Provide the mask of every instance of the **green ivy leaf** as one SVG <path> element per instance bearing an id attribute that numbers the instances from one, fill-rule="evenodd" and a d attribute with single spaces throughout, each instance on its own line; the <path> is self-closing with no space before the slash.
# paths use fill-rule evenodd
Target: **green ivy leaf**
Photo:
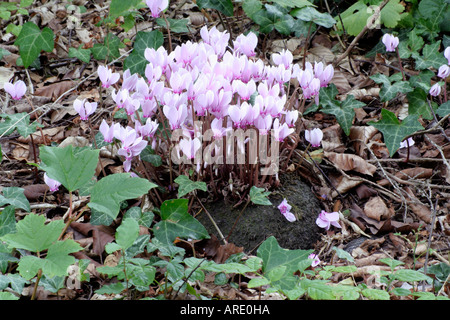
<path id="1" fill-rule="evenodd" d="M 206 192 L 207 190 L 207 186 L 205 182 L 201 181 L 194 181 L 190 180 L 187 176 L 183 175 L 179 175 L 174 181 L 179 185 L 178 192 L 178 198 L 180 198 L 189 193 L 195 190 L 201 190 Z"/>
<path id="2" fill-rule="evenodd" d="M 112 0 L 110 5 L 109 8 L 109 16 L 113 18 L 116 18 L 122 15 L 126 12 L 131 8 L 136 6 L 137 5 L 142 1 L 140 0 L 130 0 L 126 1 L 122 0 Z"/>
<path id="3" fill-rule="evenodd" d="M 148 145 L 142 151 L 140 155 L 141 160 L 147 162 L 148 162 L 153 165 L 151 166 L 158 167 L 162 165 L 162 161 L 161 156 L 157 155 L 150 145 Z"/>
<path id="4" fill-rule="evenodd" d="M 110 175 L 103 178 L 94 185 L 91 192 L 91 198 L 88 206 L 93 209 L 109 216 L 114 219 L 116 218 L 120 210 L 120 203 L 125 200 L 134 199 L 147 193 L 151 189 L 157 187 L 157 185 L 148 181 L 148 180 L 136 177 L 130 177 L 130 173 L 119 173 Z"/>
<path id="5" fill-rule="evenodd" d="M 334 100 L 333 99 L 334 103 L 329 103 L 326 108 L 320 110 L 325 113 L 334 115 L 337 121 L 347 136 L 350 134 L 350 129 L 353 123 L 355 113 L 354 109 L 363 107 L 365 104 L 361 102 L 356 100 L 353 95 L 348 95 L 346 99 L 342 102 L 340 106 L 338 100 Z"/>
<path id="6" fill-rule="evenodd" d="M 46 27 L 41 31 L 37 25 L 32 22 L 26 22 L 22 27 L 21 31 L 14 44 L 19 46 L 19 52 L 23 62 L 24 67 L 27 68 L 37 59 L 41 51 L 51 52 L 54 47 L 54 33 L 50 28 Z"/>
<path id="7" fill-rule="evenodd" d="M 335 23 L 336 25 L 336 21 L 330 14 L 326 13 L 322 13 L 318 11 L 314 8 L 309 6 L 301 9 L 296 9 L 291 12 L 292 16 L 296 17 L 298 19 L 305 21 L 311 21 L 317 24 L 326 28 L 331 28 Z"/>
<path id="8" fill-rule="evenodd" d="M 178 237 L 196 239 L 204 239 L 209 238 L 209 234 L 202 224 L 188 213 L 188 199 L 177 199 L 175 200 L 165 200 L 161 206 L 161 221 L 156 224 L 153 229 L 155 237 L 163 243 L 170 244 Z"/>
<path id="9" fill-rule="evenodd" d="M 78 48 L 78 49 L 73 47 L 69 48 L 68 56 L 72 58 L 76 58 L 84 62 L 89 63 L 91 58 L 91 50 L 89 49 L 84 49 L 82 48 L 82 43 Z"/>
<path id="10" fill-rule="evenodd" d="M 233 4 L 231 0 L 197 0 L 197 6 L 201 9 L 207 8 L 211 9 L 215 9 L 219 11 L 227 16 L 233 16 L 234 10 Z"/>
<path id="11" fill-rule="evenodd" d="M 0 117 L 6 119 L 0 123 L 0 135 L 9 135 L 16 130 L 22 137 L 26 137 L 35 132 L 37 127 L 41 127 L 43 126 L 36 122 L 30 123 L 30 116 L 25 112 L 20 113 L 10 114 L 0 114 Z"/>
<path id="12" fill-rule="evenodd" d="M 377 289 L 365 288 L 367 289 L 363 289 L 361 292 L 363 295 L 371 300 L 390 300 L 390 296 L 389 293 L 383 290 Z"/>
<path id="13" fill-rule="evenodd" d="M 116 235 L 115 233 L 116 242 L 121 248 L 121 249 L 125 250 L 132 246 L 134 242 L 139 236 L 139 224 L 135 219 L 131 218 L 127 218 L 122 221 L 121 225 L 117 228 Z"/>
<path id="14" fill-rule="evenodd" d="M 264 188 L 259 188 L 255 186 L 252 186 L 249 193 L 250 197 L 250 199 L 254 204 L 261 205 L 273 205 L 267 197 L 268 196 L 269 196 L 271 192 L 267 191 L 266 192 Z"/>
<path id="15" fill-rule="evenodd" d="M 98 161 L 99 150 L 92 150 L 88 148 L 74 148 L 70 145 L 63 148 L 57 147 L 41 146 L 40 151 L 41 163 L 40 167 L 47 172 L 49 177 L 58 181 L 71 192 L 78 189 L 88 183 L 91 179 L 94 176 Z"/>
<path id="16" fill-rule="evenodd" d="M 381 101 L 385 102 L 390 100 L 394 98 L 399 93 L 407 93 L 413 91 L 413 88 L 411 87 L 409 82 L 405 81 L 398 81 L 391 84 L 390 79 L 386 75 L 382 74 L 376 74 L 370 77 L 375 82 L 383 85 L 379 93 Z"/>
<path id="17" fill-rule="evenodd" d="M 315 5 L 306 0 L 269 0 L 269 2 L 272 2 L 277 4 L 285 8 L 302 8 L 306 6 L 313 6 Z"/>
<path id="18" fill-rule="evenodd" d="M 370 121 L 368 124 L 373 126 L 383 133 L 384 141 L 389 153 L 392 157 L 396 151 L 400 147 L 400 143 L 409 135 L 423 129 L 423 128 L 419 121 L 417 115 L 410 115 L 405 118 L 401 123 L 399 121 L 394 113 L 385 109 L 382 109 L 381 112 L 382 119 L 377 122 Z"/>
<path id="19" fill-rule="evenodd" d="M 3 195 L 0 195 L 0 206 L 2 206 L 6 204 L 9 204 L 17 208 L 23 209 L 27 212 L 31 211 L 30 210 L 30 205 L 28 200 L 24 194 L 24 190 L 23 188 L 15 187 L 6 187 L 2 189 Z"/>
<path id="20" fill-rule="evenodd" d="M 409 103 L 408 114 L 421 116 L 425 119 L 429 120 L 433 119 L 433 114 L 429 106 L 427 99 L 427 93 L 423 89 L 419 88 L 415 88 L 414 91 L 407 94 L 407 98 Z M 434 112 L 436 111 L 437 105 L 435 102 L 430 102 Z"/>
<path id="21" fill-rule="evenodd" d="M 167 20 L 169 24 L 170 31 L 174 33 L 185 33 L 189 32 L 187 25 L 189 23 L 189 19 L 173 19 L 167 18 Z M 160 26 L 164 28 L 168 28 L 166 22 L 164 18 L 156 18 L 156 23 Z"/>
<path id="22" fill-rule="evenodd" d="M 440 105 L 436 112 L 439 116 L 444 117 L 449 114 L 450 114 L 450 100 Z"/>
<path id="23" fill-rule="evenodd" d="M 412 56 L 416 62 L 416 69 L 421 70 L 427 69 L 431 67 L 438 69 L 442 64 L 447 64 L 447 60 L 439 50 L 441 42 L 440 40 L 430 44 L 426 44 L 423 49 L 421 55 L 417 52 L 412 52 Z"/>
<path id="24" fill-rule="evenodd" d="M 136 38 L 133 46 L 133 50 L 129 56 L 124 60 L 124 69 L 129 69 L 132 74 L 137 73 L 141 75 L 141 76 L 145 76 L 145 68 L 148 62 L 145 58 L 144 53 L 146 48 L 152 48 L 157 49 L 163 44 L 164 40 L 163 34 L 159 30 L 155 30 L 150 32 L 139 31 L 136 36 Z"/>
<path id="25" fill-rule="evenodd" d="M 6 234 L 10 233 L 14 233 L 16 230 L 15 209 L 14 205 L 10 205 L 6 207 L 0 212 L 0 237 Z M 1 264 L 1 251 L 0 253 L 0 266 Z"/>
<path id="26" fill-rule="evenodd" d="M 94 44 L 92 48 L 90 49 L 93 55 L 96 60 L 106 60 L 108 57 L 108 61 L 119 58 L 120 55 L 119 50 L 121 43 L 120 39 L 116 35 L 112 33 L 108 33 L 105 38 L 103 43 L 98 43 Z"/>

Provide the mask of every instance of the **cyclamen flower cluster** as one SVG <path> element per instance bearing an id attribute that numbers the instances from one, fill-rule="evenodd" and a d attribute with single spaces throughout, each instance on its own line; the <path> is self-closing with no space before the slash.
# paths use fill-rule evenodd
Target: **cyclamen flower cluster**
<path id="1" fill-rule="evenodd" d="M 201 146 L 199 134 L 195 129 L 195 121 L 200 120 L 204 122 L 206 127 L 213 130 L 215 139 L 221 139 L 229 129 L 237 129 L 258 128 L 260 135 L 266 135 L 272 130 L 275 139 L 281 141 L 294 132 L 294 125 L 298 118 L 298 111 L 286 109 L 287 95 L 283 85 L 295 77 L 299 82 L 305 99 L 315 98 L 317 103 L 320 88 L 328 85 L 334 73 L 332 65 L 325 67 L 321 62 L 313 64 L 307 62 L 305 70 L 293 64 L 292 54 L 286 50 L 273 55 L 274 66 L 266 65 L 262 60 L 254 58 L 258 38 L 252 33 L 238 36 L 234 42 L 232 50 L 227 50 L 230 35 L 226 31 L 222 32 L 213 27 L 209 31 L 206 26 L 199 31 L 203 41 L 196 43 L 189 41 L 182 44 L 169 53 L 163 47 L 146 49 L 144 55 L 148 63 L 145 69 L 145 79 L 136 74 L 130 74 L 130 70 L 124 71 L 121 89 L 113 89 L 111 95 L 118 108 L 123 108 L 134 123 L 128 128 L 120 129 L 114 124 L 102 124 L 100 130 L 108 142 L 115 138 L 123 142 L 128 141 L 133 137 L 139 140 L 137 149 L 132 151 L 128 145 L 120 154 L 125 155 L 126 161 L 137 155 L 144 141 L 150 141 L 153 147 L 157 146 L 159 141 L 154 140 L 154 133 L 162 116 L 159 111 L 163 113 L 171 130 L 181 129 L 185 134 L 177 147 L 187 158 L 192 159 Z M 104 87 L 116 81 L 116 75 L 103 68 L 99 70 Z M 121 135 L 129 132 L 130 136 L 125 140 Z M 136 116 L 136 112 L 141 113 L 143 120 Z M 129 161 L 125 169 L 129 169 Z M 197 169 L 202 164 L 197 163 Z"/>

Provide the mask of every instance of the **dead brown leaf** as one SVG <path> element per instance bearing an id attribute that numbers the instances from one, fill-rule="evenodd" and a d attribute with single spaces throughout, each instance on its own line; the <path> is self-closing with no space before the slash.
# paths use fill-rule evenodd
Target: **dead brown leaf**
<path id="1" fill-rule="evenodd" d="M 378 221 L 391 217 L 394 213 L 387 207 L 385 203 L 380 197 L 376 196 L 377 197 L 373 197 L 367 201 L 364 207 L 364 213 L 370 218 L 372 218 Z"/>
<path id="2" fill-rule="evenodd" d="M 65 81 L 56 82 L 46 86 L 36 89 L 35 94 L 35 95 L 40 96 L 51 98 L 53 102 L 54 101 L 60 97 L 63 93 L 67 91 L 74 86 L 74 82 L 70 80 L 63 80 Z"/>
<path id="3" fill-rule="evenodd" d="M 70 226 L 71 228 L 80 233 L 84 236 L 93 238 L 93 247 L 92 251 L 94 254 L 101 255 L 104 251 L 105 245 L 110 242 L 114 240 L 114 236 L 113 236 L 111 231 L 106 229 L 106 227 L 93 225 L 89 223 L 84 223 L 72 222 Z"/>
<path id="4" fill-rule="evenodd" d="M 376 166 L 373 165 L 367 162 L 362 158 L 356 155 L 352 154 L 347 154 L 331 152 L 324 152 L 325 157 L 326 157 L 337 167 L 344 171 L 348 171 L 353 170 L 360 173 L 366 174 L 372 176 L 376 170 Z"/>

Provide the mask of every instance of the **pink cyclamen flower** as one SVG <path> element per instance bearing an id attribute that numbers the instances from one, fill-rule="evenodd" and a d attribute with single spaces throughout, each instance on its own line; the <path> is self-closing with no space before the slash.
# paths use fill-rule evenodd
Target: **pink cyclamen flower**
<path id="1" fill-rule="evenodd" d="M 146 0 L 146 3 L 150 10 L 153 18 L 158 18 L 163 10 L 165 10 L 168 6 L 168 0 Z"/>
<path id="2" fill-rule="evenodd" d="M 322 210 L 317 219 L 316 218 L 316 223 L 319 227 L 324 228 L 328 231 L 331 225 L 332 225 L 338 228 L 341 228 L 338 221 L 339 221 L 339 213 L 337 212 L 333 212 L 329 213 L 323 210 Z"/>
<path id="3" fill-rule="evenodd" d="M 99 129 L 103 136 L 105 142 L 110 143 L 113 141 L 114 135 L 114 125 L 108 126 L 108 125 L 104 119 L 103 119 L 100 125 Z"/>
<path id="4" fill-rule="evenodd" d="M 306 130 L 305 133 L 305 139 L 310 143 L 312 147 L 319 147 L 321 143 L 323 136 L 323 132 L 318 128 L 316 128 L 312 130 Z"/>
<path id="5" fill-rule="evenodd" d="M 386 47 L 386 51 L 389 52 L 394 52 L 397 47 L 399 43 L 399 38 L 390 34 L 384 34 L 382 41 L 385 45 Z"/>
<path id="6" fill-rule="evenodd" d="M 448 64 L 450 65 L 450 46 L 448 47 L 444 50 L 444 55 L 447 60 L 448 60 Z"/>
<path id="7" fill-rule="evenodd" d="M 15 100 L 19 100 L 22 98 L 26 91 L 26 87 L 25 83 L 21 80 L 18 80 L 18 81 L 14 83 L 8 82 L 5 83 L 4 86 L 5 91 L 9 93 L 12 97 Z"/>
<path id="8" fill-rule="evenodd" d="M 118 81 L 120 77 L 120 73 L 113 73 L 112 70 L 107 67 L 103 66 L 99 66 L 97 71 L 98 73 L 99 78 L 102 83 L 102 87 L 107 88 L 114 84 Z"/>
<path id="9" fill-rule="evenodd" d="M 450 74 L 450 67 L 447 65 L 443 65 L 439 67 L 437 76 L 443 79 L 447 78 Z"/>
<path id="10" fill-rule="evenodd" d="M 308 259 L 312 259 L 313 260 L 311 264 L 312 267 L 315 267 L 321 263 L 320 259 L 319 258 L 316 254 L 312 253 L 308 256 Z"/>
<path id="11" fill-rule="evenodd" d="M 258 39 L 255 33 L 251 32 L 249 32 L 246 36 L 242 34 L 238 36 L 234 42 L 233 41 L 234 47 L 234 51 L 245 55 L 248 57 L 254 56 L 256 55 L 255 50 L 258 40 Z"/>
<path id="12" fill-rule="evenodd" d="M 62 184 L 59 181 L 49 178 L 45 172 L 44 175 L 44 181 L 49 188 L 51 192 L 53 192 L 58 191 L 59 187 Z"/>
<path id="13" fill-rule="evenodd" d="M 333 77 L 334 75 L 334 69 L 332 65 L 329 65 L 324 68 L 322 62 L 318 62 L 320 63 L 315 63 L 314 67 L 314 71 L 315 77 L 319 79 L 320 81 L 320 86 L 322 87 L 326 87 Z"/>
<path id="14" fill-rule="evenodd" d="M 94 113 L 97 107 L 97 103 L 95 102 L 89 103 L 91 102 L 85 102 L 85 99 L 82 100 L 76 99 L 73 104 L 74 109 L 79 113 L 81 121 L 82 120 L 87 120 L 90 115 Z"/>
<path id="15" fill-rule="evenodd" d="M 278 65 L 283 65 L 285 69 L 289 69 L 292 64 L 293 60 L 293 56 L 291 52 L 288 50 L 283 49 L 280 53 L 274 53 L 272 56 L 272 58 L 275 64 Z"/>
<path id="16" fill-rule="evenodd" d="M 283 216 L 290 222 L 292 222 L 296 221 L 296 219 L 295 217 L 290 211 L 292 207 L 288 204 L 286 199 L 283 199 L 283 200 L 278 207 L 278 208 Z"/>
<path id="17" fill-rule="evenodd" d="M 434 84 L 430 89 L 429 92 L 430 95 L 435 97 L 440 95 L 441 91 L 441 87 L 439 83 Z"/>
<path id="18" fill-rule="evenodd" d="M 408 139 L 401 142 L 400 144 L 400 148 L 407 148 L 409 144 L 409 146 L 410 148 L 413 144 L 414 146 L 415 141 L 410 137 Z"/>

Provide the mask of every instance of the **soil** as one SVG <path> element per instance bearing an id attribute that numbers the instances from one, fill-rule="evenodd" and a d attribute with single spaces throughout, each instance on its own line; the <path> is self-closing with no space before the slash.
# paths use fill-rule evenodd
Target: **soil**
<path id="1" fill-rule="evenodd" d="M 310 189 L 309 185 L 302 181 L 300 177 L 294 173 L 287 173 L 280 177 L 281 184 L 268 198 L 272 202 L 271 206 L 249 204 L 239 219 L 227 242 L 229 242 L 244 248 L 244 252 L 254 254 L 258 246 L 270 236 L 275 236 L 281 248 L 290 249 L 313 249 L 316 242 L 320 239 L 321 231 L 315 222 L 321 210 L 320 202 Z M 228 204 L 223 200 L 204 205 L 211 215 L 224 237 L 228 235 L 245 204 L 233 209 L 233 204 Z M 282 215 L 277 207 L 284 197 L 292 207 L 291 212 L 297 217 L 296 221 L 290 222 Z M 213 234 L 220 239 L 216 229 L 206 214 L 202 213 L 195 217 L 203 224 L 210 234 Z"/>

